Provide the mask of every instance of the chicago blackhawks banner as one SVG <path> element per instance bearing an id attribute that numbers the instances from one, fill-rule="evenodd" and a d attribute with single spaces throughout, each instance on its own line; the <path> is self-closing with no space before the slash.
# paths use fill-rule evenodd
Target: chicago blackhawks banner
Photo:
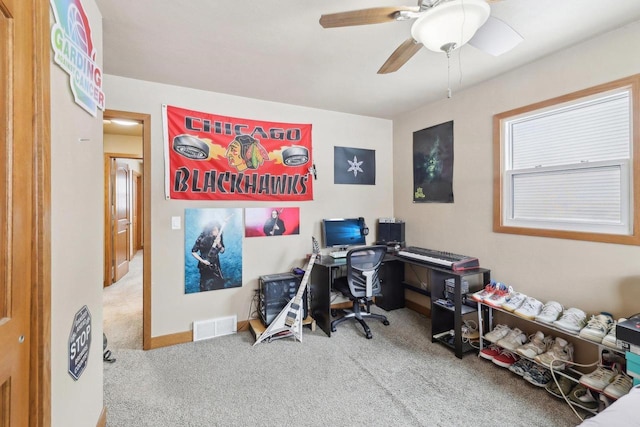
<path id="1" fill-rule="evenodd" d="M 231 200 L 300 201 L 313 199 L 312 180 L 309 171 L 312 164 L 311 153 L 311 124 L 295 124 L 268 122 L 222 116 L 163 105 L 165 151 L 166 197 L 172 199 L 209 200 Z"/>

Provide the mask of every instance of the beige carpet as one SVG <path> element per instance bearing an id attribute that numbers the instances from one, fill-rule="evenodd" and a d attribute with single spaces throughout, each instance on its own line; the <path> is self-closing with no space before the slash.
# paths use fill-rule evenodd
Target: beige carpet
<path id="1" fill-rule="evenodd" d="M 142 310 L 142 278 L 143 251 L 139 250 L 129 264 L 129 272 L 119 281 L 104 289 L 103 294 L 103 311 L 104 321 L 103 326 L 108 342 L 108 347 L 112 352 L 116 349 L 123 349 L 142 350 L 142 321 L 143 317 Z"/>

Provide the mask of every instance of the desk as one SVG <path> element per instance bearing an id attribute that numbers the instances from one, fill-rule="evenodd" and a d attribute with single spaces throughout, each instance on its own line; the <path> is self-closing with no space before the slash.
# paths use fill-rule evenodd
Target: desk
<path id="1" fill-rule="evenodd" d="M 309 286 L 311 294 L 310 309 L 311 314 L 317 324 L 327 335 L 331 337 L 331 293 L 333 280 L 341 275 L 340 270 L 346 267 L 346 258 L 334 259 L 327 255 L 316 261 L 312 269 Z M 404 266 L 401 260 L 387 254 L 379 271 L 382 289 L 382 295 L 375 298 L 376 305 L 387 311 L 404 307 Z"/>

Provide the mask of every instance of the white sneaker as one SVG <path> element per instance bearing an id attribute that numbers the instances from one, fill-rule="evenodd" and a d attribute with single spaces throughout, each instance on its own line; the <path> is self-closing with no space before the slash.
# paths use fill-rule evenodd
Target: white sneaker
<path id="1" fill-rule="evenodd" d="M 558 320 L 564 309 L 564 307 L 559 303 L 555 301 L 550 301 L 543 305 L 541 312 L 535 319 L 536 321 L 547 324 L 551 324 L 553 321 Z"/>
<path id="2" fill-rule="evenodd" d="M 600 366 L 595 370 L 590 373 L 582 375 L 580 379 L 579 378 L 579 383 L 593 390 L 598 392 L 602 392 L 614 379 L 619 373 L 616 369 L 611 370 Z"/>
<path id="3" fill-rule="evenodd" d="M 536 356 L 545 352 L 549 349 L 552 339 L 550 336 L 545 336 L 543 332 L 539 331 L 534 334 L 529 342 L 517 348 L 516 351 L 519 354 L 532 359 Z"/>
<path id="4" fill-rule="evenodd" d="M 484 338 L 494 343 L 503 338 L 512 331 L 508 326 L 502 324 L 498 324 L 493 330 L 485 334 Z"/>
<path id="5" fill-rule="evenodd" d="M 616 335 L 616 331 L 617 323 L 619 323 L 628 320 L 625 318 L 620 318 L 612 324 L 608 333 L 602 340 L 602 344 L 610 348 L 614 349 L 618 349 Z"/>
<path id="6" fill-rule="evenodd" d="M 603 313 L 596 315 L 592 315 L 591 318 L 585 327 L 580 330 L 579 336 L 588 340 L 600 343 L 609 331 L 614 321 L 611 315 L 607 313 Z"/>
<path id="7" fill-rule="evenodd" d="M 548 368 L 551 367 L 555 370 L 563 370 L 566 366 L 566 362 L 573 362 L 573 344 L 569 343 L 565 340 L 563 338 L 557 337 L 547 352 L 541 354 L 535 357 L 534 360 Z"/>
<path id="8" fill-rule="evenodd" d="M 508 333 L 505 337 L 499 340 L 496 344 L 506 349 L 511 351 L 515 351 L 519 347 L 523 345 L 526 341 L 526 336 L 519 328 L 515 328 Z"/>
<path id="9" fill-rule="evenodd" d="M 483 300 L 483 302 L 487 304 L 497 308 L 501 308 L 503 304 L 511 293 L 513 293 L 513 288 L 502 283 L 498 283 L 495 290 L 493 294 Z"/>
<path id="10" fill-rule="evenodd" d="M 603 389 L 603 394 L 607 396 L 608 398 L 616 400 L 625 395 L 630 391 L 633 386 L 633 382 L 632 378 L 624 373 L 619 373 L 612 381 L 612 382 Z"/>
<path id="11" fill-rule="evenodd" d="M 509 295 L 503 304 L 501 308 L 507 311 L 512 312 L 520 307 L 527 298 L 527 295 L 517 292 L 512 293 L 514 294 Z"/>
<path id="12" fill-rule="evenodd" d="M 536 299 L 532 297 L 527 297 L 521 306 L 521 307 L 515 310 L 514 314 L 520 317 L 530 320 L 534 320 L 540 313 L 543 307 L 543 303 Z"/>
<path id="13" fill-rule="evenodd" d="M 577 308 L 569 308 L 564 311 L 561 318 L 553 322 L 552 325 L 561 329 L 568 332 L 576 334 L 586 325 L 586 314 L 581 310 Z"/>

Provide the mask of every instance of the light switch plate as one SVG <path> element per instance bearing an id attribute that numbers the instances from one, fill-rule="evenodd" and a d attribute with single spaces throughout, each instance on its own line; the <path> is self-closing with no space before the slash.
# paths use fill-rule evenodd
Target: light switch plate
<path id="1" fill-rule="evenodd" d="M 171 227 L 174 231 L 175 230 L 181 229 L 181 217 L 179 216 L 175 216 L 171 217 Z"/>

